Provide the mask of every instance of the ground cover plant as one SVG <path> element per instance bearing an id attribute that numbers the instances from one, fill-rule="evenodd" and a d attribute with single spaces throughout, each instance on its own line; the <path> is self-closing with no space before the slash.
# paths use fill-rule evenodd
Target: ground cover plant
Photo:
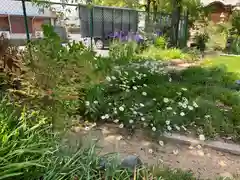
<path id="1" fill-rule="evenodd" d="M 197 58 L 191 54 L 183 52 L 182 50 L 176 48 L 168 49 L 162 49 L 158 47 L 151 46 L 142 52 L 143 53 L 138 54 L 137 58 L 144 59 L 158 60 L 163 61 L 167 61 L 177 59 L 179 59 L 190 62 L 193 61 L 197 60 Z"/>
<path id="2" fill-rule="evenodd" d="M 193 131 L 198 134 L 203 134 L 212 137 L 218 136 L 231 138 L 236 140 L 239 136 L 239 116 L 238 114 L 240 102 L 238 88 L 235 83 L 238 78 L 237 74 L 228 72 L 224 67 L 211 67 L 207 68 L 199 67 L 194 67 L 181 71 L 168 72 L 166 67 L 160 62 L 149 60 L 143 61 L 132 61 L 126 65 L 118 65 L 107 75 L 105 81 L 89 89 L 87 94 L 82 102 L 81 111 L 88 120 L 101 121 L 105 122 L 108 121 L 119 124 L 120 128 L 126 127 L 132 129 L 139 127 L 147 127 L 153 131 L 158 133 L 175 131 L 182 132 L 188 132 Z"/>

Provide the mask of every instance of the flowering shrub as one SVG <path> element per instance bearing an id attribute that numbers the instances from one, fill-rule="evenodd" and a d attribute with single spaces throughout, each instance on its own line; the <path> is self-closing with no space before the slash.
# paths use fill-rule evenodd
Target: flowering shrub
<path id="1" fill-rule="evenodd" d="M 228 86 L 234 83 L 234 76 L 224 73 L 221 68 L 204 69 L 202 68 L 192 68 L 179 72 L 167 72 L 163 64 L 156 61 L 141 61 L 122 66 L 118 66 L 108 75 L 103 83 L 93 87 L 89 90 L 82 105 L 81 111 L 84 112 L 86 117 L 93 120 L 109 121 L 119 124 L 120 129 L 122 127 L 133 128 L 141 126 L 151 128 L 153 132 L 189 131 L 194 128 L 197 133 L 204 133 L 211 136 L 222 133 L 224 131 L 232 135 L 234 125 L 224 120 L 231 118 L 231 114 L 235 108 L 230 109 L 226 106 L 236 106 L 240 105 L 240 100 L 235 91 L 231 90 Z M 223 104 L 224 108 L 219 108 L 219 104 Z"/>

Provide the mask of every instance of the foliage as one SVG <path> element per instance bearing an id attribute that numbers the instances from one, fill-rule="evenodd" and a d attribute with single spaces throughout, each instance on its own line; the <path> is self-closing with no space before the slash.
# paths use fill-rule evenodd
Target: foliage
<path id="1" fill-rule="evenodd" d="M 183 52 L 179 49 L 175 48 L 169 49 L 161 49 L 154 47 L 151 46 L 145 50 L 140 54 L 137 56 L 140 58 L 146 59 L 159 60 L 164 60 L 162 61 L 177 59 L 190 60 L 192 60 L 192 56 L 189 54 Z"/>
<path id="2" fill-rule="evenodd" d="M 4 91 L 10 88 L 19 89 L 21 85 L 20 81 L 23 71 L 21 66 L 22 64 L 21 60 L 20 60 L 18 52 L 17 47 L 11 46 L 9 45 L 9 41 L 2 35 L 0 38 L 0 71 L 1 75 L 0 76 L 1 82 L 0 86 L 2 91 Z"/>
<path id="3" fill-rule="evenodd" d="M 45 118 L 37 111 L 18 108 L 19 107 L 12 105 L 8 100 L 2 100 L 0 104 L 0 113 L 1 117 L 0 122 L 1 126 L 0 141 L 0 151 L 1 157 L 0 161 L 1 167 L 0 179 L 13 179 L 17 178 L 22 179 L 32 179 L 32 176 L 39 177 L 41 170 L 47 164 L 42 164 L 41 160 L 50 154 L 51 154 L 51 149 L 52 141 L 51 130 L 49 125 Z"/>
<path id="4" fill-rule="evenodd" d="M 195 38 L 195 42 L 197 46 L 200 51 L 205 51 L 206 47 L 206 43 L 207 43 L 209 39 L 209 35 L 205 32 L 199 32 L 195 35 L 194 40 Z"/>
<path id="5" fill-rule="evenodd" d="M 154 42 L 155 47 L 163 49 L 167 48 L 166 47 L 166 43 L 167 45 L 165 38 L 163 37 L 157 37 L 155 40 L 155 44 Z"/>
<path id="6" fill-rule="evenodd" d="M 137 43 L 133 41 L 129 42 L 121 42 L 115 41 L 110 45 L 109 52 L 109 56 L 111 59 L 126 62 L 130 62 L 128 61 L 132 60 L 138 49 L 138 47 Z"/>
<path id="7" fill-rule="evenodd" d="M 240 35 L 240 11 L 239 10 L 235 10 L 232 15 L 232 25 L 235 30 L 236 30 L 238 35 Z"/>
<path id="8" fill-rule="evenodd" d="M 164 66 L 157 62 L 151 61 L 135 63 L 117 68 L 107 77 L 105 82 L 95 86 L 90 89 L 82 104 L 81 112 L 84 113 L 87 119 L 107 121 L 118 123 L 121 128 L 125 126 L 133 130 L 137 126 L 148 127 L 157 132 L 170 131 L 186 131 L 186 128 L 193 129 L 198 133 L 203 133 L 210 136 L 221 135 L 228 135 L 236 137 L 240 134 L 236 125 L 240 122 L 233 120 L 238 116 L 236 107 L 239 106 L 238 92 L 233 89 L 235 87 L 234 83 L 237 78 L 234 74 L 228 73 L 223 68 L 212 68 L 208 69 L 200 68 L 191 68 L 178 72 L 169 73 L 164 70 Z M 194 128 L 196 125 L 197 129 Z"/>
<path id="9" fill-rule="evenodd" d="M 238 55 L 240 55 L 240 36 L 234 35 L 232 36 L 231 37 L 231 42 L 229 47 L 228 48 L 228 53 L 232 53 Z"/>
<path id="10" fill-rule="evenodd" d="M 205 27 L 207 34 L 208 32 L 209 37 L 211 37 L 207 43 L 207 48 L 214 50 L 221 50 L 225 49 L 226 44 L 227 40 L 228 31 L 231 27 L 231 24 L 227 23 L 213 24 L 215 23 L 211 22 Z"/>

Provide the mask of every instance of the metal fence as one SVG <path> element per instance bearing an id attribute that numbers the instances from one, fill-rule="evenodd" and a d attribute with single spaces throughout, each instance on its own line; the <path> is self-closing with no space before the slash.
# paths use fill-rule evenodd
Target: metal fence
<path id="1" fill-rule="evenodd" d="M 37 5 L 24 0 L 17 0 L 15 6 L 16 7 L 20 8 L 22 12 L 17 16 L 21 15 L 25 22 L 19 24 L 19 28 L 24 25 L 26 37 L 29 40 L 37 38 L 42 35 L 40 25 L 49 23 L 55 27 L 56 31 L 63 39 L 72 40 L 79 40 L 85 36 L 94 40 L 101 38 L 102 39 L 106 39 L 107 34 L 117 31 L 123 31 L 130 32 L 128 31 L 141 32 L 146 36 L 150 36 L 154 33 L 159 32 L 164 32 L 168 31 L 170 39 L 174 37 L 172 15 L 159 12 L 155 13 L 151 13 L 125 8 L 118 8 L 99 6 L 92 6 L 77 4 L 71 4 L 52 2 L 48 2 L 40 1 Z M 187 41 L 188 27 L 187 28 L 188 20 L 187 14 L 183 14 L 179 19 L 175 33 L 176 41 L 176 45 L 183 47 L 186 45 Z M 10 30 L 10 34 L 14 34 L 16 31 L 16 25 Z M 15 16 L 13 12 L 8 12 L 8 16 L 13 17 Z M 2 6 L 9 6 L 9 4 L 4 4 L 1 1 Z M 10 1 L 6 0 L 0 0 L 3 1 Z M 0 9 L 0 15 L 1 13 L 1 7 Z M 65 32 L 67 32 L 67 36 Z"/>

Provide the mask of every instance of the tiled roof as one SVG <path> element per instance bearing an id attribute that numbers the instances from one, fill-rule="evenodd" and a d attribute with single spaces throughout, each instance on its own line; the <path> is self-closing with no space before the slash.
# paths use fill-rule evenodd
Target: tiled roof
<path id="1" fill-rule="evenodd" d="M 238 4 L 239 2 L 240 4 L 240 0 L 201 0 L 201 1 L 204 5 L 208 5 L 214 2 L 220 2 L 224 4 L 225 5 L 233 5 L 234 6 Z"/>
<path id="2" fill-rule="evenodd" d="M 13 15 L 23 15 L 22 3 L 21 1 L 9 0 L 0 0 L 0 14 Z M 30 2 L 25 2 L 26 6 L 26 8 L 27 16 L 31 16 L 50 17 L 54 17 L 55 15 L 50 10 L 46 8 L 42 8 L 37 6 Z"/>

